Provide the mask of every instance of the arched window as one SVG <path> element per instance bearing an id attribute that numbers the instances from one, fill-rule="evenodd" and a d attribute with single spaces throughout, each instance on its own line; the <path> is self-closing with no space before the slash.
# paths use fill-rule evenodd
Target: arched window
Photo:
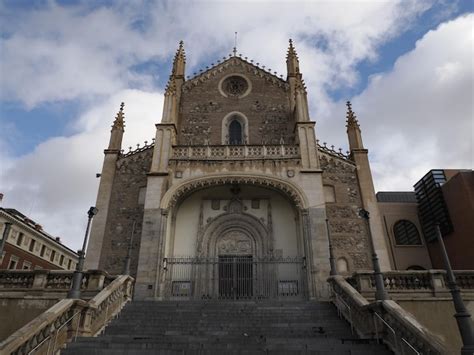
<path id="1" fill-rule="evenodd" d="M 242 140 L 242 127 L 239 121 L 235 119 L 230 123 L 229 128 L 229 144 L 234 145 L 239 145 L 243 143 Z"/>
<path id="2" fill-rule="evenodd" d="M 407 220 L 398 220 L 394 225 L 393 229 L 395 237 L 396 245 L 423 245 L 418 231 L 415 225 L 411 222 Z"/>

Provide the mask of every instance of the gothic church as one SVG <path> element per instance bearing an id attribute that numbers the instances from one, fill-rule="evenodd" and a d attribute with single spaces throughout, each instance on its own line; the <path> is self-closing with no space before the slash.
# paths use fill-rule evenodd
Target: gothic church
<path id="1" fill-rule="evenodd" d="M 392 269 L 374 190 L 367 151 L 364 147 L 358 122 L 348 102 L 347 131 L 350 150 L 348 155 L 318 144 L 316 125 L 309 115 L 307 94 L 296 51 L 290 39 L 286 58 L 287 76 L 285 80 L 235 53 L 191 78 L 185 79 L 185 53 L 182 41 L 174 58 L 172 72 L 166 89 L 161 123 L 157 123 L 155 141 L 131 152 L 124 152 L 121 145 L 125 127 L 123 103 L 113 124 L 109 144 L 105 154 L 96 204 L 99 211 L 93 222 L 86 260 L 87 269 L 102 269 L 115 274 L 122 273 L 128 257 L 131 262 L 130 272 L 136 279 L 135 298 L 143 300 L 200 299 L 328 299 L 329 292 L 326 280 L 329 275 L 329 244 L 331 240 L 338 272 L 344 274 L 371 269 L 369 231 L 359 212 L 362 208 L 369 211 L 372 235 L 383 271 Z"/>

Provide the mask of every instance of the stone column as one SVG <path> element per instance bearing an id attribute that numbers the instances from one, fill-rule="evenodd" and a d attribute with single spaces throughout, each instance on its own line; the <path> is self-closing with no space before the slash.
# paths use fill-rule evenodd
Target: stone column
<path id="1" fill-rule="evenodd" d="M 326 225 L 326 213 L 322 181 L 322 175 L 320 171 L 316 171 L 313 173 L 300 173 L 299 180 L 299 186 L 304 190 L 308 200 L 308 208 L 302 211 L 303 234 L 305 249 L 305 253 L 307 260 L 307 271 L 310 279 L 308 283 L 310 299 L 329 299 L 329 288 L 327 282 L 330 273 L 329 252 L 329 243 Z"/>
<path id="2" fill-rule="evenodd" d="M 148 176 L 145 200 L 141 239 L 135 291 L 135 299 L 155 299 L 160 298 L 160 275 L 163 265 L 163 252 L 166 242 L 167 220 L 167 210 L 162 210 L 161 205 L 161 199 L 166 191 L 169 172 L 168 169 L 168 161 L 172 153 L 172 146 L 175 142 L 176 132 L 175 124 L 168 123 L 166 124 L 157 124 L 155 144 L 150 172 Z"/>
<path id="3" fill-rule="evenodd" d="M 98 212 L 92 223 L 89 242 L 88 244 L 84 268 L 86 269 L 99 269 L 101 265 L 99 265 L 103 242 L 112 190 L 116 169 L 116 164 L 119 154 L 119 150 L 105 150 L 104 153 L 105 154 L 98 192 L 95 207 L 98 207 Z"/>
<path id="4" fill-rule="evenodd" d="M 316 140 L 315 135 L 315 122 L 298 122 L 296 125 L 297 133 L 299 141 L 299 145 L 301 157 L 302 170 L 306 172 L 310 171 L 319 170 L 319 161 L 318 157 Z"/>

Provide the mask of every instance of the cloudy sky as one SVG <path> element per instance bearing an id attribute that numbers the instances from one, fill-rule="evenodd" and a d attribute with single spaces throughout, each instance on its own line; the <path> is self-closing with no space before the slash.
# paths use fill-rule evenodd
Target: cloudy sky
<path id="1" fill-rule="evenodd" d="M 17 208 L 41 224 L 52 235 L 61 236 L 69 247 L 80 248 L 88 207 L 95 203 L 98 181 L 95 176 L 100 170 L 111 124 L 121 101 L 125 101 L 126 127 L 124 146 L 134 146 L 154 137 L 154 124 L 161 120 L 163 89 L 169 75 L 171 61 L 180 39 L 185 40 L 188 76 L 230 53 L 234 44 L 234 32 L 238 31 L 238 52 L 285 76 L 285 56 L 289 38 L 293 38 L 308 89 L 312 119 L 316 121 L 319 141 L 347 149 L 345 130 L 345 100 L 351 100 L 361 125 L 364 142 L 369 152 L 377 190 L 411 190 L 414 183 L 431 168 L 473 168 L 473 59 L 473 8 L 471 0 L 369 1 L 149 1 L 0 0 L 0 190 L 5 196 L 1 206 Z"/>

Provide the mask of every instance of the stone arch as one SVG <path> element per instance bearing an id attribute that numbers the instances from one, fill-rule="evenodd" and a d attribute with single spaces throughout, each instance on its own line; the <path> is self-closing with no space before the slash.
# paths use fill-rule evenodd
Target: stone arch
<path id="1" fill-rule="evenodd" d="M 243 240 L 246 239 L 250 242 L 246 250 L 240 250 L 238 245 L 235 246 L 238 250 L 228 250 L 227 253 L 232 254 L 236 253 L 247 254 L 259 257 L 267 255 L 273 251 L 273 242 L 265 226 L 254 216 L 244 213 L 226 213 L 217 217 L 209 223 L 203 232 L 202 238 L 198 240 L 197 251 L 197 256 L 214 257 L 218 256 L 220 243 L 228 236 L 233 236 Z M 238 244 L 238 239 L 234 241 Z"/>
<path id="2" fill-rule="evenodd" d="M 237 184 L 255 185 L 260 187 L 272 189 L 283 194 L 288 199 L 299 209 L 306 209 L 309 207 L 307 198 L 303 191 L 297 186 L 287 181 L 275 177 L 262 175 L 248 174 L 243 173 L 238 175 L 232 174 L 223 174 L 209 175 L 201 177 L 189 179 L 177 185 L 173 186 L 166 192 L 161 201 L 160 208 L 166 210 L 172 208 L 191 194 L 198 190 L 210 187 L 217 186 Z"/>
<path id="3" fill-rule="evenodd" d="M 248 142 L 249 132 L 248 118 L 242 113 L 237 111 L 232 111 L 225 116 L 222 121 L 221 141 L 223 145 L 229 144 L 229 129 L 231 122 L 236 121 L 241 125 L 242 131 L 242 144 L 246 144 Z"/>

